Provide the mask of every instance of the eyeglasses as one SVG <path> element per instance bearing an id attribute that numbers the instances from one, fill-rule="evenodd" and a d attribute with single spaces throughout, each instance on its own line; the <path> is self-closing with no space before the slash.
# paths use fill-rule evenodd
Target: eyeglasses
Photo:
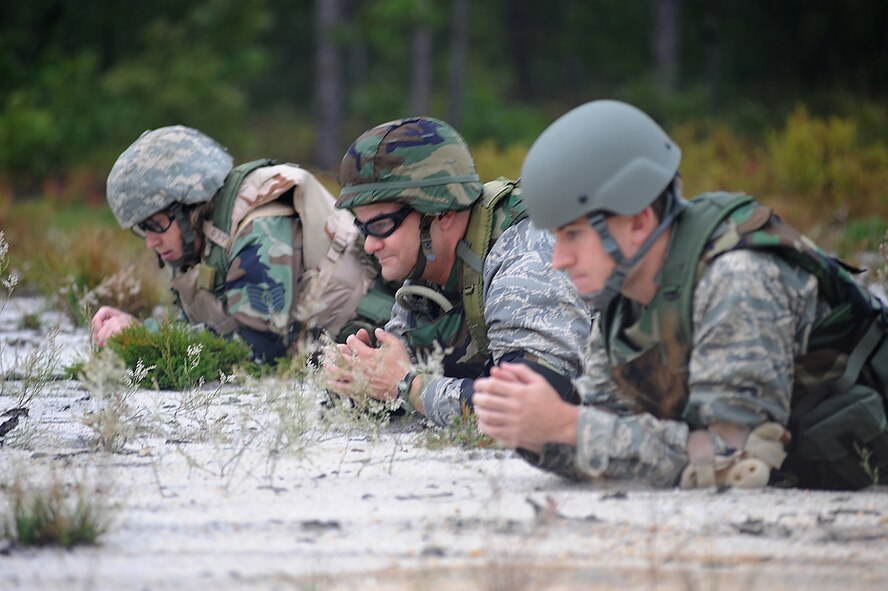
<path id="1" fill-rule="evenodd" d="M 145 220 L 136 224 L 131 230 L 138 236 L 144 238 L 146 232 L 159 233 L 164 233 L 169 229 L 175 219 L 175 213 L 169 212 L 160 212 L 159 214 L 155 214 Z M 155 219 L 156 215 L 166 216 L 166 222 Z"/>
<path id="2" fill-rule="evenodd" d="M 357 227 L 365 237 L 370 236 L 378 238 L 386 238 L 396 231 L 403 222 L 414 210 L 409 206 L 405 206 L 395 212 L 383 214 L 375 217 L 363 223 L 356 219 L 353 221 Z"/>

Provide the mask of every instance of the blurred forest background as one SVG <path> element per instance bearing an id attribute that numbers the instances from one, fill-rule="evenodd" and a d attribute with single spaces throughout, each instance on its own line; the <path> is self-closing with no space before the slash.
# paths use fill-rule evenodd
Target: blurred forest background
<path id="1" fill-rule="evenodd" d="M 683 172 L 687 194 L 719 189 L 749 191 L 830 248 L 850 258 L 879 249 L 888 224 L 888 4 L 885 0 L 587 0 L 141 0 L 32 0 L 0 3 L 0 226 L 10 244 L 10 263 L 32 289 L 82 303 L 116 273 L 118 284 L 137 274 L 149 283 L 151 258 L 140 243 L 117 229 L 104 201 L 104 178 L 119 153 L 147 129 L 179 123 L 199 128 L 227 146 L 238 162 L 265 156 L 299 163 L 321 175 L 335 193 L 337 164 L 351 140 L 368 127 L 405 115 L 426 114 L 445 119 L 461 130 L 473 149 L 482 178 L 517 175 L 528 145 L 556 116 L 585 101 L 607 97 L 630 101 L 654 115 L 684 149 Z"/>

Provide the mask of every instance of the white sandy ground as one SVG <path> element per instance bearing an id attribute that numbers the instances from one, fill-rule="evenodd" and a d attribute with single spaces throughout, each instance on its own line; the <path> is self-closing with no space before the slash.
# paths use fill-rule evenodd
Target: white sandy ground
<path id="1" fill-rule="evenodd" d="M 100 490 L 114 507 L 114 522 L 95 547 L 23 548 L 0 542 L 0 590 L 327 589 L 477 589 L 481 590 L 592 589 L 769 590 L 888 589 L 888 495 L 883 487 L 857 493 L 786 490 L 742 491 L 656 491 L 618 483 L 574 484 L 536 470 L 506 450 L 429 449 L 422 444 L 426 436 L 415 422 L 364 429 L 343 423 L 335 428 L 320 420 L 315 391 L 292 382 L 211 385 L 198 392 L 137 391 L 130 402 L 144 431 L 117 454 L 89 451 L 90 431 L 80 420 L 98 404 L 82 382 L 57 380 L 43 386 L 29 406 L 31 413 L 0 448 L 0 515 L 6 516 L 7 484 L 18 474 L 45 481 L 53 474 L 68 481 L 81 480 Z M 43 346 L 44 335 L 18 328 L 23 313 L 41 309 L 39 300 L 12 299 L 0 316 L 0 368 L 4 373 L 0 413 L 14 406 L 27 377 L 27 355 Z M 62 325 L 56 340 L 64 365 L 89 353 L 86 335 L 50 312 L 42 312 L 43 326 Z M 281 455 L 271 456 L 281 416 L 301 424 L 304 434 Z M 270 399 L 287 393 L 291 415 L 278 415 Z"/>

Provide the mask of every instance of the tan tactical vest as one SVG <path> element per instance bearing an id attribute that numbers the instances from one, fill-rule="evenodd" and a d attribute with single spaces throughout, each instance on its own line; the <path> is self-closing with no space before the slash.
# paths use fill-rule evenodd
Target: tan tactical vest
<path id="1" fill-rule="evenodd" d="M 235 229 L 228 233 L 207 220 L 202 228 L 205 239 L 202 263 L 174 277 L 172 285 L 179 297 L 179 303 L 190 322 L 205 324 L 220 334 L 228 334 L 237 328 L 237 322 L 228 314 L 223 291 L 225 277 L 218 268 L 206 263 L 213 249 L 221 249 L 219 260 L 224 260 L 226 272 L 235 238 L 251 221 L 260 217 L 297 215 L 301 223 L 294 225 L 294 250 L 302 246 L 303 258 L 294 257 L 294 281 L 298 282 L 297 305 L 290 320 L 308 328 L 320 327 L 335 335 L 354 315 L 359 303 L 375 277 L 377 271 L 365 259 L 352 216 L 346 211 L 334 209 L 335 199 L 312 174 L 294 165 L 259 166 L 247 173 L 236 190 L 228 227 Z M 292 188 L 292 198 L 286 195 Z M 226 184 L 233 180 L 230 174 Z"/>

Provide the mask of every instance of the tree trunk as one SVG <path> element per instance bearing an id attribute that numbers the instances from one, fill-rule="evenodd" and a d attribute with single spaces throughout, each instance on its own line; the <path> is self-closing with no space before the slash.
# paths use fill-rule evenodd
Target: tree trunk
<path id="1" fill-rule="evenodd" d="M 705 58 L 705 77 L 710 103 L 714 105 L 718 102 L 719 95 L 721 59 L 720 26 L 720 0 L 707 0 L 703 34 Z"/>
<path id="2" fill-rule="evenodd" d="M 315 25 L 316 47 L 315 63 L 316 73 L 316 108 L 318 116 L 318 122 L 315 141 L 317 164 L 323 170 L 334 170 L 341 159 L 343 149 L 341 144 L 343 103 L 341 77 L 341 60 L 338 44 L 335 38 L 335 31 L 341 22 L 340 0 L 315 0 Z"/>
<path id="3" fill-rule="evenodd" d="M 652 34 L 652 46 L 655 75 L 662 90 L 669 92 L 676 90 L 679 52 L 681 0 L 653 0 L 654 16 L 654 22 Z"/>
<path id="4" fill-rule="evenodd" d="M 505 18 L 511 49 L 512 62 L 515 78 L 515 88 L 518 98 L 524 101 L 529 101 L 534 94 L 530 66 L 530 60 L 528 48 L 529 38 L 528 31 L 530 27 L 529 18 L 529 8 L 526 0 L 507 0 L 506 5 Z"/>
<path id="5" fill-rule="evenodd" d="M 469 34 L 469 0 L 453 0 L 451 39 L 450 81 L 449 88 L 449 99 L 447 119 L 450 124 L 457 129 L 461 128 L 465 102 L 466 67 L 468 54 Z"/>
<path id="6" fill-rule="evenodd" d="M 411 45 L 412 53 L 411 100 L 410 107 L 412 115 L 427 115 L 429 111 L 432 79 L 431 65 L 432 57 L 432 35 L 429 23 L 422 21 L 415 22 Z"/>

